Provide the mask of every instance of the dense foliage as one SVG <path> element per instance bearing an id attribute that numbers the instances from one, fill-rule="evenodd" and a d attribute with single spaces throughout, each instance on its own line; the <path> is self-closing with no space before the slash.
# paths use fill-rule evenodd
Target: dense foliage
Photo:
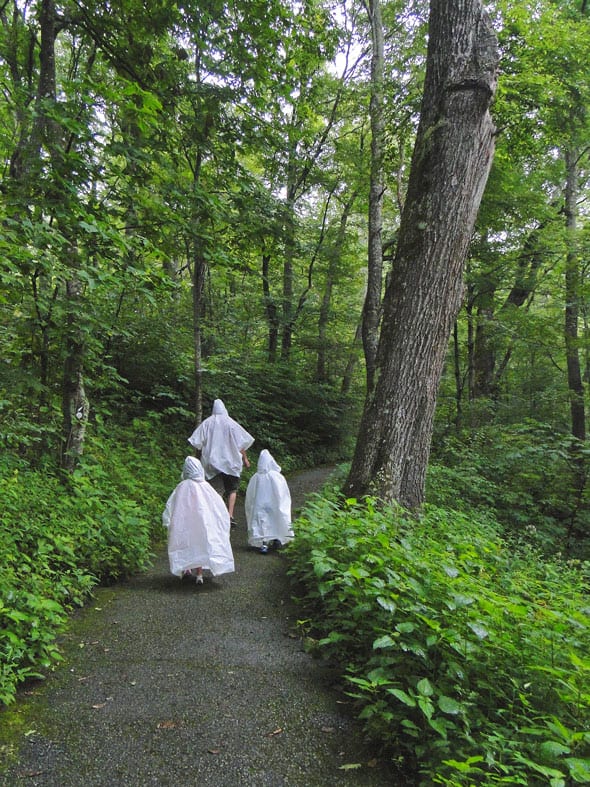
<path id="1" fill-rule="evenodd" d="M 420 784 L 471 785 L 515 784 L 560 786 L 590 781 L 590 698 L 588 694 L 590 633 L 588 600 L 589 576 L 578 564 L 544 560 L 534 548 L 502 538 L 493 517 L 428 507 L 417 520 L 401 510 L 379 510 L 370 499 L 364 504 L 335 502 L 318 496 L 298 522 L 297 539 L 289 547 L 291 568 L 307 617 L 301 621 L 310 647 L 339 665 L 369 734 L 378 739 L 399 769 Z"/>
<path id="2" fill-rule="evenodd" d="M 154 431 L 148 423 L 138 421 L 114 438 L 105 434 L 91 441 L 88 454 L 66 486 L 56 471 L 48 467 L 33 471 L 21 460 L 5 456 L 0 463 L 0 489 L 3 503 L 0 518 L 0 704 L 12 702 L 19 683 L 29 677 L 43 675 L 59 656 L 56 639 L 73 608 L 84 603 L 98 583 L 107 583 L 142 570 L 150 563 L 153 547 L 162 537 L 160 513 L 168 493 L 178 476 L 178 460 L 173 465 L 162 444 L 154 445 Z"/>
<path id="3" fill-rule="evenodd" d="M 350 458 L 366 389 L 359 329 L 367 276 L 367 202 L 370 161 L 370 35 L 365 3 L 274 0 L 141 2 L 7 0 L 0 9 L 0 344 L 0 703 L 10 703 L 23 680 L 46 671 L 59 657 L 55 636 L 95 586 L 144 569 L 161 534 L 160 509 L 176 481 L 200 407 L 206 416 L 218 396 L 256 438 L 255 451 L 268 447 L 286 470 Z M 311 613 L 310 640 L 341 664 L 369 731 L 402 758 L 401 769 L 447 784 L 568 784 L 588 782 L 588 566 L 566 561 L 589 556 L 590 514 L 585 407 L 590 368 L 588 187 L 590 7 L 585 0 L 498 0 L 489 5 L 503 52 L 493 115 L 498 128 L 495 157 L 470 249 L 464 295 L 440 389 L 427 491 L 430 507 L 421 517 L 319 500 L 307 510 L 290 554 Z M 403 208 L 425 65 L 428 1 L 384 0 L 383 280 L 389 277 Z"/>

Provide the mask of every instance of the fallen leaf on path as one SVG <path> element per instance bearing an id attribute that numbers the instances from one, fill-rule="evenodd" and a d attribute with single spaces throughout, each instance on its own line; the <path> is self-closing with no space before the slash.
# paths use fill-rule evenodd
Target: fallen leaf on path
<path id="1" fill-rule="evenodd" d="M 105 702 L 103 703 L 101 703 L 92 705 L 92 708 L 95 709 L 100 709 L 106 706 L 107 703 Z"/>
<path id="2" fill-rule="evenodd" d="M 157 728 L 160 729 L 170 729 L 178 727 L 178 723 L 173 721 L 164 721 L 157 724 Z"/>
<path id="3" fill-rule="evenodd" d="M 265 736 L 270 737 L 275 736 L 280 734 L 284 731 L 283 730 L 282 728 L 278 728 L 273 731 L 266 734 L 268 735 Z"/>
<path id="4" fill-rule="evenodd" d="M 356 770 L 361 768 L 363 764 L 359 763 L 351 763 L 340 766 L 339 767 L 340 770 Z"/>
<path id="5" fill-rule="evenodd" d="M 209 754 L 214 754 L 216 755 L 221 753 L 221 749 L 214 749 L 212 748 L 207 750 Z"/>
<path id="6" fill-rule="evenodd" d="M 334 727 L 325 726 L 321 728 L 321 731 L 325 733 L 332 733 L 336 730 L 335 729 Z"/>

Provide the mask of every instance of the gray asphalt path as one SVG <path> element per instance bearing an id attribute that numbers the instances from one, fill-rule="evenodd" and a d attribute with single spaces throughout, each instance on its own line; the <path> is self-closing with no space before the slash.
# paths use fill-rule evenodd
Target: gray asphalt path
<path id="1" fill-rule="evenodd" d="M 0 752 L 18 755 L 0 780 L 7 787 L 79 787 L 83 786 L 211 785 L 217 787 L 306 787 L 338 785 L 400 785 L 389 769 L 365 747 L 361 734 L 327 668 L 305 652 L 294 630 L 298 612 L 291 601 L 284 556 L 276 552 L 264 557 L 247 547 L 243 508 L 237 507 L 239 526 L 231 532 L 237 573 L 205 581 L 202 587 L 169 575 L 165 549 L 147 573 L 112 588 L 100 589 L 89 606 L 76 614 L 63 643 L 64 663 L 43 682 L 32 686 L 20 696 L 17 706 L 1 714 Z M 301 505 L 305 494 L 318 489 L 328 471 L 315 471 L 289 479 L 295 508 Z"/>

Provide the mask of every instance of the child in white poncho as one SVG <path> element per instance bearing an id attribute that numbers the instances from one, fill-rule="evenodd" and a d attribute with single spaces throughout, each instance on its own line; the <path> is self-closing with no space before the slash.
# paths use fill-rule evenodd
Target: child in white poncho
<path id="1" fill-rule="evenodd" d="M 291 496 L 286 480 L 281 474 L 281 468 L 266 448 L 260 454 L 256 472 L 249 481 L 245 499 L 245 510 L 247 522 L 249 545 L 259 549 L 262 554 L 266 554 L 270 545 L 278 541 L 282 546 L 294 537 L 291 520 Z"/>
<path id="2" fill-rule="evenodd" d="M 213 404 L 212 415 L 205 419 L 193 432 L 188 441 L 198 452 L 204 468 L 206 479 L 214 483 L 216 479 L 222 480 L 231 522 L 235 526 L 233 518 L 235 504 L 243 465 L 250 466 L 246 451 L 255 440 L 239 423 L 229 416 L 227 409 L 221 399 L 216 399 Z"/>
<path id="3" fill-rule="evenodd" d="M 230 542 L 230 521 L 228 512 L 222 498 L 205 479 L 204 470 L 199 460 L 190 456 L 185 459 L 181 481 L 169 497 L 163 515 L 163 525 L 168 528 L 168 553 L 171 573 L 181 578 L 196 571 L 196 584 L 203 584 L 203 569 L 209 569 L 214 576 L 234 571 L 234 560 Z"/>

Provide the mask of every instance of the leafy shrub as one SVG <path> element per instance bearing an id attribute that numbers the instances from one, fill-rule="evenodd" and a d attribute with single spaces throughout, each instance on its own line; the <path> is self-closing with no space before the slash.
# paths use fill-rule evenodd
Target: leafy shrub
<path id="1" fill-rule="evenodd" d="M 93 587 L 144 569 L 150 563 L 152 543 L 163 538 L 161 510 L 180 473 L 181 457 L 174 461 L 157 448 L 158 426 L 148 420 L 119 431 L 116 442 L 108 436 L 89 438 L 87 453 L 77 471 L 64 483 L 57 473 L 37 471 L 6 455 L 0 461 L 0 494 L 3 504 L 0 514 L 0 704 L 12 702 L 18 684 L 30 677 L 39 676 L 59 658 L 56 637 L 66 624 L 69 612 L 87 599 Z"/>
<path id="2" fill-rule="evenodd" d="M 448 439 L 436 449 L 428 472 L 427 499 L 443 507 L 459 507 L 463 510 L 484 509 L 491 510 L 508 532 L 519 537 L 528 530 L 527 541 L 534 536 L 538 546 L 548 553 L 558 552 L 590 555 L 590 543 L 587 538 L 590 516 L 587 491 L 578 489 L 578 460 L 588 461 L 587 449 L 573 450 L 572 438 L 568 435 L 556 433 L 550 426 L 529 421 L 522 424 L 503 428 L 496 426 L 470 433 L 460 438 Z"/>
<path id="3" fill-rule="evenodd" d="M 590 659 L 590 607 L 586 598 L 588 567 L 546 562 L 533 550 L 517 551 L 501 539 L 495 521 L 475 518 L 429 506 L 418 520 L 401 510 L 378 510 L 370 499 L 364 505 L 340 504 L 317 497 L 297 523 L 297 538 L 289 547 L 290 573 L 301 580 L 306 615 L 311 615 L 314 648 L 340 665 L 368 733 L 403 759 L 424 785 L 550 784 L 554 787 L 590 781 Z"/>

